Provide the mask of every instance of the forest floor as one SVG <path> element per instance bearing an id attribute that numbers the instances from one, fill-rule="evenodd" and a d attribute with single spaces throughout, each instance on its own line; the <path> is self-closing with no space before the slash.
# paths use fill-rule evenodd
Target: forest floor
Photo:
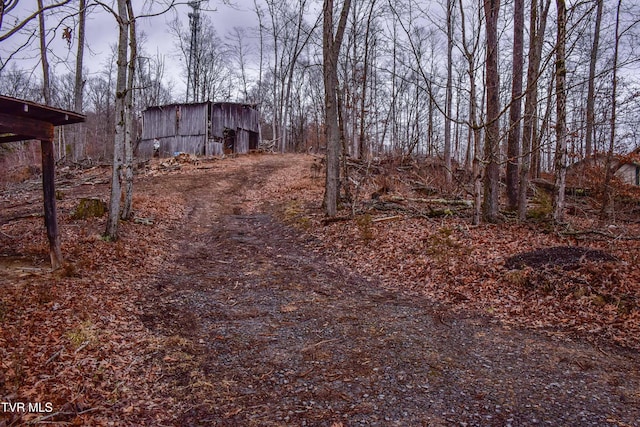
<path id="1" fill-rule="evenodd" d="M 435 216 L 443 202 L 410 193 L 405 184 L 411 180 L 426 183 L 428 174 L 398 166 L 396 177 L 353 175 L 360 202 L 342 211 L 343 220 L 327 223 L 320 208 L 323 188 L 315 157 L 304 155 L 252 155 L 218 160 L 153 162 L 136 177 L 135 220 L 121 223 L 121 238 L 115 243 L 102 240 L 105 218 L 73 219 L 80 198 L 108 199 L 108 168 L 58 171 L 59 209 L 65 268 L 49 271 L 39 182 L 6 185 L 0 196 L 0 426 L 34 424 L 72 425 L 227 426 L 640 426 L 640 282 L 637 220 L 599 226 L 587 208 L 574 206 L 568 224 L 560 229 L 543 222 L 520 224 L 507 218 L 502 224 L 471 226 L 468 209 L 454 203 L 444 217 Z M 384 191 L 368 196 L 383 182 Z"/>

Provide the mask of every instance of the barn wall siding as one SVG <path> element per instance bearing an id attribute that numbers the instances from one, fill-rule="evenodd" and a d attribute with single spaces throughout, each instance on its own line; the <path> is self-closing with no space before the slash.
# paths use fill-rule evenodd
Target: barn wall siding
<path id="1" fill-rule="evenodd" d="M 208 155 L 215 156 L 224 154 L 223 148 L 223 144 L 210 139 L 207 142 L 206 150 L 205 155 Z"/>
<path id="2" fill-rule="evenodd" d="M 241 129 L 239 129 L 236 133 L 236 152 L 241 153 L 247 153 L 249 150 L 249 132 Z"/>
<path id="3" fill-rule="evenodd" d="M 256 133 L 259 133 L 259 115 L 256 109 L 246 105 L 231 103 L 216 103 L 211 105 L 211 135 L 219 138 L 223 138 L 225 128 L 234 130 L 241 129 Z"/>
<path id="4" fill-rule="evenodd" d="M 627 184 L 634 185 L 640 185 L 640 169 L 639 171 L 640 166 L 632 163 L 628 163 L 621 166 L 616 173 L 616 177 L 617 176 Z"/>
<path id="5" fill-rule="evenodd" d="M 198 155 L 218 155 L 223 154 L 223 144 L 224 138 L 230 135 L 236 135 L 231 144 L 234 153 L 246 153 L 251 149 L 257 149 L 260 131 L 258 111 L 250 105 L 231 103 L 201 103 L 199 104 L 175 104 L 158 107 L 151 107 L 143 112 L 143 129 L 141 141 L 138 150 L 138 156 L 144 159 L 152 158 L 154 141 L 158 140 L 160 144 L 159 155 L 163 157 L 172 156 L 179 152 L 183 152 Z"/>
<path id="6" fill-rule="evenodd" d="M 158 138 L 159 139 L 173 136 L 176 134 L 175 119 L 175 109 L 164 108 L 166 109 L 158 108 L 160 109 L 146 110 L 143 114 L 143 125 L 142 140 Z"/>

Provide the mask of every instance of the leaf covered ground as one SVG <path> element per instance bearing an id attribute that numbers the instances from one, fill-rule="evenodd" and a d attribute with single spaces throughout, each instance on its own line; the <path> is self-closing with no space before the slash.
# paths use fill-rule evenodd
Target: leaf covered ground
<path id="1" fill-rule="evenodd" d="M 114 244 L 101 239 L 105 218 L 72 219 L 81 197 L 107 199 L 109 170 L 58 171 L 59 213 L 66 267 L 53 273 L 47 268 L 47 247 L 42 223 L 40 185 L 35 181 L 8 185 L 0 195 L 0 287 L 0 393 L 3 402 L 50 402 L 51 412 L 0 412 L 0 426 L 43 422 L 71 425 L 532 425 L 546 422 L 567 425 L 640 425 L 640 378 L 637 351 L 640 347 L 640 276 L 638 269 L 640 227 L 633 217 L 602 225 L 580 204 L 565 227 L 551 227 L 547 222 L 516 223 L 507 217 L 502 224 L 471 226 L 468 207 L 453 203 L 444 207 L 440 199 L 454 201 L 460 194 L 431 194 L 428 170 L 401 165 L 374 172 L 355 164 L 350 187 L 355 202 L 342 203 L 344 220 L 326 223 L 320 208 L 323 182 L 310 155 L 259 156 L 153 163 L 137 174 L 134 221 L 121 223 L 121 239 Z"/>

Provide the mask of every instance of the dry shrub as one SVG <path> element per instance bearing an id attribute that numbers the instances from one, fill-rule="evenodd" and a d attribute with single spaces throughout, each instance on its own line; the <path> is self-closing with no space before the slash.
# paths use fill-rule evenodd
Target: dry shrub
<path id="1" fill-rule="evenodd" d="M 2 172 L 0 175 L 0 182 L 5 184 L 16 183 L 21 183 L 33 179 L 37 178 L 41 173 L 40 167 L 33 165 L 16 165 L 6 169 L 2 166 Z"/>

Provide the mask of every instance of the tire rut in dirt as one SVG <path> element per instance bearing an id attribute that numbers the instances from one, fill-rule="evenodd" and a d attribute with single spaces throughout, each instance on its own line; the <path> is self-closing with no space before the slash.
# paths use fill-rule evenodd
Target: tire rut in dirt
<path id="1" fill-rule="evenodd" d="M 623 398 L 632 395 L 633 383 L 612 389 L 605 384 L 600 370 L 586 370 L 571 362 L 576 354 L 571 349 L 555 351 L 553 343 L 525 333 L 505 332 L 483 321 L 454 320 L 440 321 L 427 301 L 388 292 L 349 272 L 332 265 L 325 257 L 312 251 L 313 245 L 267 214 L 223 216 L 185 239 L 180 258 L 149 293 L 144 319 L 149 328 L 180 343 L 178 352 L 168 349 L 160 355 L 172 397 L 181 403 L 175 425 L 324 425 L 342 421 L 349 425 L 445 425 L 458 424 L 483 426 L 534 425 L 552 420 L 563 425 L 607 425 L 607 417 L 628 411 Z M 606 408 L 592 403 L 593 396 L 606 402 Z M 581 392 L 587 383 L 590 387 L 590 397 Z"/>
<path id="2" fill-rule="evenodd" d="M 215 227 L 197 242 L 191 242 L 173 271 L 160 280 L 152 298 L 157 309 L 147 306 L 144 320 L 147 326 L 167 336 L 179 335 L 198 342 L 198 350 L 193 352 L 198 361 L 197 367 L 210 382 L 221 385 L 219 401 L 184 415 L 184 420 L 237 419 L 241 412 L 232 416 L 239 407 L 243 408 L 241 419 L 257 425 L 272 422 L 291 422 L 297 419 L 322 421 L 349 413 L 350 420 L 371 420 L 378 408 L 378 402 L 386 393 L 398 396 L 407 391 L 396 379 L 411 376 L 428 376 L 432 369 L 424 360 L 433 351 L 422 323 L 432 323 L 425 309 L 383 291 L 367 293 L 362 290 L 374 288 L 360 279 L 333 268 L 298 242 L 291 232 L 267 215 L 237 215 L 223 218 L 219 227 Z M 245 407 L 260 401 L 269 406 L 268 413 L 256 407 L 253 416 Z M 406 332 L 411 330 L 412 342 L 407 342 Z M 375 312 L 385 304 L 384 315 Z M 405 365 L 405 369 L 396 370 L 398 364 Z"/>

